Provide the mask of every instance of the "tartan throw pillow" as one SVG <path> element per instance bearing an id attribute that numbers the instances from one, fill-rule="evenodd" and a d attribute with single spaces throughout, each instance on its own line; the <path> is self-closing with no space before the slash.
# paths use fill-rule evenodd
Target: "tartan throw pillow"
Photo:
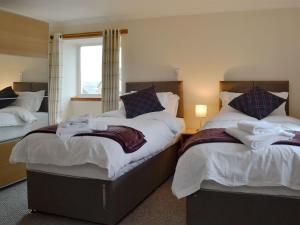
<path id="1" fill-rule="evenodd" d="M 123 101 L 126 113 L 126 118 L 133 118 L 139 115 L 141 115 L 147 113 L 161 111 L 165 109 L 158 100 L 154 87 L 152 85 L 152 87 L 145 89 L 139 91 L 132 94 L 125 95 L 121 96 L 121 100 Z"/>
<path id="2" fill-rule="evenodd" d="M 254 88 L 234 99 L 228 104 L 235 109 L 252 117 L 254 117 L 260 120 L 264 118 L 270 114 L 283 103 L 286 101 L 286 100 L 275 95 L 263 89 L 258 87 L 254 87 Z"/>
<path id="3" fill-rule="evenodd" d="M 15 101 L 18 96 L 14 91 L 11 86 L 9 87 L 7 87 L 1 90 L 0 91 L 0 109 L 4 108 L 10 105 Z"/>

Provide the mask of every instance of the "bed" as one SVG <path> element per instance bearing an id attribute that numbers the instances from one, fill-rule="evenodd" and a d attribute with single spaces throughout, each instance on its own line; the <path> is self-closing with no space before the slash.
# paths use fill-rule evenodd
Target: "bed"
<path id="1" fill-rule="evenodd" d="M 48 125 L 48 99 L 44 98 L 39 111 L 32 113 L 37 119 L 36 121 L 20 126 L 0 127 L 0 182 L 0 187 L 4 187 L 8 185 L 26 179 L 26 169 L 24 164 L 11 165 L 8 161 L 11 151 L 13 147 L 19 140 L 21 138 L 30 131 Z M 14 91 L 20 92 L 27 91 L 35 91 L 46 90 L 45 94 L 47 97 L 48 83 L 24 82 L 14 82 L 13 87 Z"/>
<path id="2" fill-rule="evenodd" d="M 300 193 L 299 188 L 290 188 L 280 184 L 273 186 L 273 183 L 268 184 L 270 174 L 262 172 L 262 179 L 266 180 L 258 184 L 245 185 L 241 184 L 236 186 L 232 184 L 238 181 L 238 174 L 248 176 L 249 167 L 247 167 L 242 171 L 235 171 L 237 175 L 230 180 L 226 179 L 226 176 L 230 177 L 230 168 L 236 169 L 236 165 L 242 164 L 240 160 L 235 160 L 235 164 L 229 164 L 226 170 L 226 158 L 230 157 L 230 152 L 233 151 L 233 144 L 225 143 L 208 143 L 210 144 L 198 145 L 190 148 L 191 152 L 186 152 L 179 160 L 176 170 L 172 187 L 173 192 L 178 198 L 187 197 L 187 225 L 231 225 L 235 224 L 244 225 L 279 225 L 283 224 L 294 225 L 299 224 L 300 218 Z M 254 86 L 258 86 L 273 92 L 289 92 L 289 81 L 224 81 L 220 83 L 220 91 L 238 92 L 241 93 L 245 92 Z M 195 163 L 200 163 L 200 159 L 196 157 L 197 154 L 201 155 L 200 151 L 208 153 L 202 156 L 201 162 L 206 162 L 206 157 L 209 159 L 214 156 L 212 151 L 216 152 L 216 156 L 219 160 L 215 161 L 211 160 L 207 162 L 216 163 L 215 168 L 219 168 L 220 174 L 224 174 L 225 179 L 209 175 L 209 179 L 204 178 L 200 181 L 203 170 L 207 170 L 207 167 L 194 167 Z M 288 165 L 292 162 L 297 162 L 297 157 L 291 157 L 289 161 L 283 156 L 289 152 L 295 151 L 295 155 L 297 154 L 299 147 L 293 146 L 293 148 L 281 153 L 283 165 Z M 255 157 L 266 153 L 266 157 L 272 157 L 272 152 L 250 152 L 250 164 L 256 165 Z M 286 179 L 288 183 L 298 183 L 297 169 L 295 169 L 288 177 L 293 179 Z M 225 118 L 220 115 L 206 124 L 204 129 L 213 127 L 220 122 L 218 119 Z M 279 153 L 285 146 L 276 145 L 272 148 L 275 154 Z M 243 151 L 233 152 L 237 158 L 244 155 Z M 179 187 L 183 181 L 183 176 L 188 177 L 185 181 L 186 186 Z M 187 153 L 192 154 L 193 158 L 186 159 Z M 287 99 L 286 108 L 286 113 L 288 114 L 289 105 Z M 285 171 L 285 166 L 278 166 L 279 170 Z M 209 168 L 207 174 L 215 174 Z M 225 121 L 224 119 L 223 123 L 233 123 L 231 120 Z M 250 174 L 249 179 L 259 174 Z M 267 120 L 275 119 L 277 116 L 273 116 Z M 291 122 L 299 123 L 299 119 Z M 276 174 L 276 170 L 269 170 Z M 239 116 L 237 113 L 236 118 L 237 121 Z M 262 171 L 270 171 L 264 168 Z M 194 179 L 189 185 L 187 183 Z M 246 147 L 240 144 L 241 148 Z M 224 161 L 224 166 L 220 164 Z M 194 176 L 196 173 L 201 175 Z M 286 117 L 288 122 L 290 118 Z M 287 177 L 283 176 L 283 180 Z"/>
<path id="3" fill-rule="evenodd" d="M 94 165 L 88 164 L 68 167 L 33 164 L 27 164 L 28 208 L 34 211 L 49 213 L 104 224 L 115 224 L 123 218 L 170 176 L 173 174 L 177 160 L 177 151 L 180 143 L 177 138 L 168 144 L 166 148 L 158 153 L 129 164 L 121 169 L 112 179 L 107 179 L 108 172 Z M 126 92 L 135 91 L 154 86 L 157 92 L 172 92 L 180 97 L 177 117 L 183 117 L 182 86 L 182 82 L 178 81 L 168 81 L 164 82 L 148 82 L 126 83 Z"/>
<path id="4" fill-rule="evenodd" d="M 14 81 L 13 86 L 14 91 L 19 92 L 24 92 L 24 91 L 28 92 L 33 92 L 43 90 L 45 90 L 45 96 L 46 96 L 43 100 L 40 108 L 38 112 L 33 112 L 32 114 L 38 119 L 30 124 L 26 124 L 22 126 L 20 126 L 0 127 L 0 131 L 1 135 L 0 138 L 0 142 L 8 141 L 16 139 L 21 137 L 28 133 L 30 131 L 47 125 L 48 123 L 48 100 L 47 95 L 48 85 L 47 83 L 25 82 L 15 82 Z"/>

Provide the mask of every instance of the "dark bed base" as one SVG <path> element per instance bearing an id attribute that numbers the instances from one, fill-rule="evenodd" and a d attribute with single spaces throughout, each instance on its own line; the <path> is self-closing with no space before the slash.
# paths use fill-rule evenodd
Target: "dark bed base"
<path id="1" fill-rule="evenodd" d="M 234 193 L 221 192 L 209 190 L 201 190 L 187 197 L 187 225 L 300 225 L 300 199 L 296 199 L 285 197 L 252 194 Z"/>
<path id="2" fill-rule="evenodd" d="M 64 216 L 99 223 L 112 225 L 117 223 L 158 187 L 168 178 L 173 174 L 177 160 L 177 151 L 180 143 L 176 143 L 161 153 L 138 166 L 114 181 L 109 181 L 94 179 L 68 177 L 64 176 L 54 175 L 39 172 L 27 171 L 28 191 L 28 208 L 37 211 Z"/>

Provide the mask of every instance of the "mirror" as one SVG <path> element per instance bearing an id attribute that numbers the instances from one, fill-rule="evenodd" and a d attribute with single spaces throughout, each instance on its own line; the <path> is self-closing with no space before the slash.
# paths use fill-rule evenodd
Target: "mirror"
<path id="1" fill-rule="evenodd" d="M 49 66 L 48 57 L 49 27 L 48 23 L 40 21 L 3 11 L 0 11 L 0 20 L 5 22 L 0 24 L 0 36 L 6 38 L 2 38 L 0 44 L 0 163 L 1 167 L 0 176 L 0 187 L 6 186 L 15 182 L 22 180 L 26 177 L 25 165 L 19 164 L 15 165 L 9 164 L 9 157 L 13 147 L 22 137 L 32 130 L 49 125 L 48 112 L 48 70 Z"/>

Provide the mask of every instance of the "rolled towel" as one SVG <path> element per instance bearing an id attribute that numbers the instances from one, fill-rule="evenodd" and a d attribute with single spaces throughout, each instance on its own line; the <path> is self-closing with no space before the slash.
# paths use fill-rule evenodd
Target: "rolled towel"
<path id="1" fill-rule="evenodd" d="M 99 131 L 107 130 L 108 128 L 108 124 L 106 122 L 96 119 L 89 119 L 88 123 L 88 127 L 93 130 L 101 130 Z"/>
<path id="2" fill-rule="evenodd" d="M 66 141 L 76 134 L 83 133 L 88 133 L 92 132 L 92 129 L 89 128 L 88 124 L 74 124 L 66 123 L 66 122 L 58 125 L 57 129 L 56 134 L 61 140 Z"/>
<path id="3" fill-rule="evenodd" d="M 266 134 L 267 135 L 280 135 L 290 137 L 294 137 L 294 133 L 290 133 L 284 130 L 281 125 L 274 124 L 266 121 L 240 121 L 242 122 L 238 122 L 237 127 L 241 130 L 249 133 L 254 135 L 258 134 L 262 134 L 262 135 Z"/>
<path id="4" fill-rule="evenodd" d="M 75 125 L 88 124 L 88 121 L 93 118 L 92 117 L 90 114 L 85 114 L 85 115 L 77 117 L 73 117 L 65 122 L 71 125 Z"/>
<path id="5" fill-rule="evenodd" d="M 226 128 L 225 131 L 227 133 L 235 138 L 239 140 L 244 144 L 251 149 L 255 150 L 257 149 L 261 149 L 269 146 L 276 142 L 281 141 L 290 140 L 294 137 L 291 137 L 280 135 L 266 134 L 254 135 L 237 128 Z"/>

